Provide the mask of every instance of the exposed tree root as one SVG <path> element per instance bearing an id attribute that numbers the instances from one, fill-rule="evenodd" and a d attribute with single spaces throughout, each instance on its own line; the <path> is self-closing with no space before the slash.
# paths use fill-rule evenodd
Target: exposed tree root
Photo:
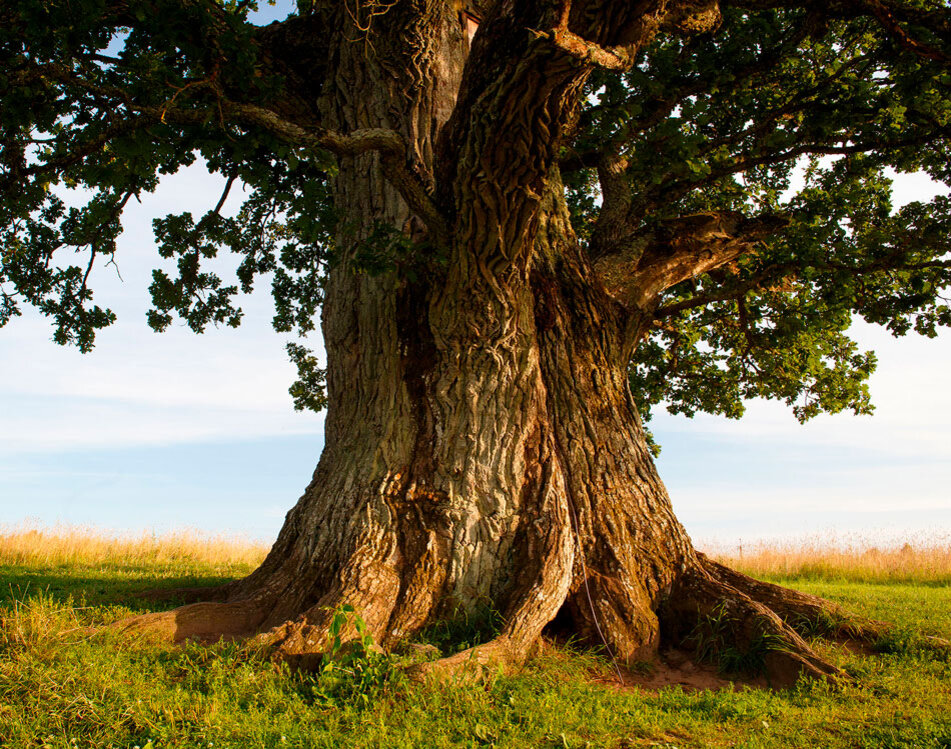
<path id="1" fill-rule="evenodd" d="M 930 651 L 943 657 L 951 657 L 951 642 L 947 639 L 934 636 L 923 636 L 921 639 L 922 646 Z"/>
<path id="2" fill-rule="evenodd" d="M 714 577 L 765 605 L 799 633 L 805 636 L 817 636 L 844 642 L 857 642 L 869 645 L 886 641 L 895 630 L 891 623 L 855 616 L 834 602 L 767 582 L 760 581 L 737 572 L 698 553 L 705 567 Z M 923 635 L 918 641 L 919 646 L 941 655 L 951 654 L 951 642 L 943 638 Z"/>
<path id="3" fill-rule="evenodd" d="M 762 670 L 771 686 L 784 687 L 793 685 L 801 674 L 822 679 L 843 677 L 843 672 L 817 655 L 797 632 L 779 616 L 774 606 L 782 611 L 782 603 L 788 600 L 792 606 L 804 605 L 803 594 L 751 580 L 709 560 L 698 553 L 699 564 L 680 576 L 661 612 L 662 625 L 668 640 L 693 648 L 701 658 L 716 658 L 724 670 Z M 758 596 L 756 600 L 736 586 L 734 582 Z M 822 609 L 821 599 L 814 599 L 817 610 Z M 759 585 L 763 585 L 763 599 L 759 598 Z"/>
<path id="4" fill-rule="evenodd" d="M 489 642 L 469 648 L 458 653 L 432 661 L 413 665 L 406 669 L 409 677 L 415 680 L 424 680 L 428 678 L 453 678 L 464 681 L 480 679 L 493 669 L 505 671 L 520 666 L 528 654 L 515 648 L 509 638 L 501 636 Z"/>
<path id="5" fill-rule="evenodd" d="M 313 625 L 302 618 L 296 621 L 290 621 L 257 635 L 253 639 L 254 644 L 270 654 L 276 660 L 286 663 L 293 668 L 307 671 L 316 669 L 329 649 L 328 625 Z"/>
<path id="6" fill-rule="evenodd" d="M 190 640 L 211 642 L 223 639 L 233 640 L 244 639 L 253 634 L 265 617 L 261 607 L 248 602 L 230 603 L 197 603 L 185 605 L 169 611 L 132 616 L 114 623 L 111 627 L 131 636 L 177 644 Z"/>
<path id="7" fill-rule="evenodd" d="M 845 674 L 817 655 L 802 637 L 813 635 L 872 643 L 879 641 L 892 629 L 887 623 L 854 618 L 833 602 L 744 576 L 698 553 L 694 564 L 683 571 L 662 601 L 658 612 L 663 646 L 693 650 L 695 660 L 714 664 L 727 673 L 763 674 L 771 687 L 788 687 L 803 674 L 820 679 L 837 679 Z M 192 603 L 170 611 L 129 617 L 112 625 L 123 633 L 177 644 L 186 641 L 247 640 L 293 667 L 308 670 L 317 667 L 330 648 L 330 623 L 338 609 L 325 605 L 327 596 L 295 619 L 272 627 L 274 602 L 260 596 L 223 603 Z M 559 595 L 547 601 L 536 586 L 522 587 L 522 594 L 505 609 L 505 624 L 496 639 L 444 658 L 407 666 L 408 675 L 415 679 L 440 678 L 477 679 L 494 670 L 510 670 L 522 665 L 540 639 L 542 626 L 553 619 L 557 601 L 569 596 L 563 579 L 553 584 Z M 375 624 L 366 627 L 373 640 L 389 648 L 397 643 L 385 641 L 386 623 L 402 616 L 392 604 L 385 617 L 378 606 Z M 344 643 L 357 637 L 354 616 L 336 633 Z M 941 652 L 951 652 L 951 644 L 939 638 L 926 638 L 922 645 Z M 606 619 L 600 624 L 610 642 L 612 622 Z M 221 589 L 201 589 L 202 596 Z"/>
<path id="8" fill-rule="evenodd" d="M 860 618 L 848 613 L 839 605 L 825 599 L 766 582 L 760 581 L 735 571 L 698 553 L 699 557 L 706 568 L 716 579 L 734 588 L 766 606 L 800 633 L 815 634 L 845 640 L 875 641 L 892 627 L 888 623 Z"/>

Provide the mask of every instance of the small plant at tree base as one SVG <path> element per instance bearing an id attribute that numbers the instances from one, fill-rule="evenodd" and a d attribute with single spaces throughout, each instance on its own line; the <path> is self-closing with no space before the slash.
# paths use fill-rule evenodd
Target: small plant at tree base
<path id="1" fill-rule="evenodd" d="M 798 616 L 788 619 L 787 623 L 802 637 L 808 639 L 842 636 L 852 639 L 863 639 L 863 630 L 861 625 L 845 615 L 823 610 L 814 616 Z"/>
<path id="2" fill-rule="evenodd" d="M 330 703 L 353 703 L 361 707 L 369 707 L 381 695 L 401 681 L 402 672 L 396 668 L 393 657 L 377 648 L 364 620 L 350 604 L 342 604 L 333 610 L 328 631 L 330 639 L 328 651 L 315 678 L 314 695 L 322 701 Z M 344 640 L 344 634 L 352 627 L 357 636 L 351 639 Z"/>
<path id="3" fill-rule="evenodd" d="M 656 665 L 650 661 L 642 660 L 638 660 L 629 665 L 629 670 L 637 674 L 647 676 L 652 675 L 656 670 Z"/>
<path id="4" fill-rule="evenodd" d="M 766 656 L 772 652 L 789 652 L 789 648 L 781 637 L 774 634 L 760 631 L 751 637 L 745 648 L 740 648 L 736 646 L 727 647 L 720 655 L 718 666 L 719 671 L 723 673 L 741 673 L 753 675 L 766 674 Z"/>

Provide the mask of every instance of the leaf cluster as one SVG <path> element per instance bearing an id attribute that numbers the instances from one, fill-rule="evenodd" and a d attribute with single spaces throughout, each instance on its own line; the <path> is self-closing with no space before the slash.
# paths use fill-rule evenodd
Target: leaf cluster
<path id="1" fill-rule="evenodd" d="M 724 23 L 711 35 L 659 37 L 627 74 L 601 74 L 591 81 L 576 137 L 564 157 L 572 216 L 581 239 L 590 238 L 597 227 L 601 189 L 592 167 L 605 158 L 624 159 L 628 220 L 644 232 L 661 219 L 713 211 L 738 211 L 747 216 L 783 216 L 785 227 L 769 238 L 757 240 L 739 260 L 669 288 L 659 302 L 653 328 L 637 349 L 629 371 L 632 391 L 645 409 L 664 402 L 670 411 L 690 415 L 702 410 L 738 418 L 749 398 L 777 398 L 789 404 L 798 420 L 845 409 L 864 414 L 871 409 L 866 381 L 876 365 L 873 353 L 861 352 L 846 332 L 856 316 L 885 327 L 897 336 L 912 331 L 931 337 L 951 322 L 946 290 L 951 280 L 950 204 L 945 196 L 894 208 L 890 179 L 895 173 L 923 171 L 943 186 L 951 184 L 948 155 L 951 132 L 951 68 L 946 59 L 932 59 L 910 50 L 870 15 L 835 16 L 815 8 L 751 9 L 724 7 Z M 938 3 L 921 3 L 920 12 L 942 23 L 904 23 L 902 32 L 937 50 L 949 48 L 947 8 Z"/>
<path id="2" fill-rule="evenodd" d="M 237 325 L 241 314 L 233 300 L 238 290 L 250 291 L 258 274 L 273 273 L 278 329 L 312 329 L 313 314 L 321 300 L 321 286 L 312 282 L 328 249 L 326 154 L 289 146 L 265 130 L 235 121 L 224 111 L 232 97 L 251 102 L 280 98 L 284 80 L 269 67 L 246 15 L 254 3 L 82 0 L 66 2 L 16 2 L 4 10 L 0 31 L 0 93 L 4 102 L 0 124 L 0 289 L 0 325 L 20 314 L 20 303 L 30 303 L 55 320 L 55 340 L 91 349 L 97 331 L 114 320 L 114 314 L 92 304 L 91 273 L 96 262 L 114 262 L 121 215 L 128 202 L 156 189 L 161 177 L 201 160 L 227 184 L 220 201 L 197 220 L 189 213 L 155 220 L 160 257 L 175 260 L 175 272 L 156 269 L 151 290 L 155 307 L 148 319 L 154 329 L 166 328 L 175 313 L 197 332 L 209 324 Z M 202 265 L 224 248 L 243 255 L 235 284 L 227 284 Z M 235 217 L 222 216 L 225 199 L 236 181 L 250 193 Z"/>
<path id="3" fill-rule="evenodd" d="M 332 611 L 328 631 L 330 639 L 329 648 L 313 681 L 312 688 L 314 696 L 320 701 L 327 704 L 353 704 L 359 708 L 369 708 L 389 689 L 401 683 L 402 672 L 398 670 L 392 657 L 384 653 L 376 646 L 364 620 L 351 604 L 342 604 Z M 357 636 L 344 641 L 345 633 L 352 630 Z"/>

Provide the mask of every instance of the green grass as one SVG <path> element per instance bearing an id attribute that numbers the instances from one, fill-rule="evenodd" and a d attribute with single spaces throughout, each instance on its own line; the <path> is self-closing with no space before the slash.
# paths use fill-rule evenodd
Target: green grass
<path id="1" fill-rule="evenodd" d="M 951 661 L 918 647 L 921 635 L 951 633 L 951 587 L 830 582 L 819 579 L 773 579 L 840 602 L 856 613 L 898 623 L 897 634 L 874 656 L 855 654 L 841 646 L 816 640 L 816 649 L 855 676 L 854 682 L 835 685 L 805 681 L 786 693 L 744 688 L 687 693 L 675 688 L 652 692 L 610 686 L 608 665 L 592 654 L 555 649 L 512 676 L 498 675 L 481 684 L 411 684 L 379 661 L 363 665 L 350 657 L 327 676 L 292 673 L 237 645 L 159 647 L 126 640 L 106 630 L 90 635 L 88 628 L 152 607 L 130 595 L 136 589 L 210 584 L 247 572 L 248 562 L 198 564 L 193 561 L 114 563 L 102 560 L 45 565 L 28 561 L 0 567 L 0 747 L 205 747 L 215 749 L 254 747 L 720 747 L 951 747 Z M 475 639 L 486 622 L 462 622 L 462 634 Z M 361 680 L 359 690 L 347 681 L 349 672 Z M 445 648 L 438 630 L 429 638 Z"/>

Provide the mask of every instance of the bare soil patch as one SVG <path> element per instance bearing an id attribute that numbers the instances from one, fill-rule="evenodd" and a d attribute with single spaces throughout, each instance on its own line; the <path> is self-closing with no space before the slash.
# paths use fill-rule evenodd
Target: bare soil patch
<path id="1" fill-rule="evenodd" d="M 689 652 L 676 649 L 669 649 L 660 653 L 657 661 L 642 670 L 634 670 L 620 667 L 621 681 L 616 672 L 594 677 L 596 682 L 619 689 L 628 689 L 635 688 L 647 691 L 655 692 L 667 687 L 680 687 L 686 691 L 733 689 L 737 686 L 751 686 L 766 688 L 770 686 L 764 676 L 750 677 L 736 674 L 722 675 L 714 667 L 696 663 Z"/>

